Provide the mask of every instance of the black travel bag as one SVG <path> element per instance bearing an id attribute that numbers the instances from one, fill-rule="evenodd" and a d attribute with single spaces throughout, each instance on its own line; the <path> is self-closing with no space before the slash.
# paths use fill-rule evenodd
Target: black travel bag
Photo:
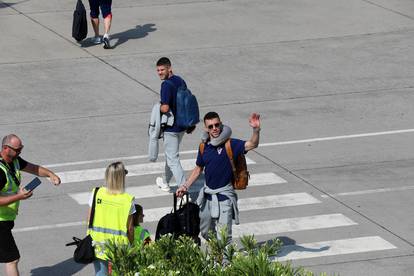
<path id="1" fill-rule="evenodd" d="M 72 37 L 75 38 L 78 42 L 86 38 L 88 30 L 87 29 L 88 22 L 87 21 L 86 10 L 81 0 L 78 0 L 77 3 L 75 11 L 74 9 L 73 18 L 72 33 Z"/>
<path id="2" fill-rule="evenodd" d="M 168 234 L 172 234 L 175 239 L 178 239 L 181 235 L 186 235 L 193 238 L 194 242 L 200 246 L 201 242 L 199 237 L 200 229 L 199 206 L 195 203 L 189 202 L 188 193 L 185 192 L 186 202 L 183 206 L 183 201 L 181 198 L 179 207 L 177 210 L 177 197 L 174 192 L 173 199 L 173 209 L 171 213 L 167 214 L 160 219 L 157 226 L 155 240 L 159 240 L 162 235 Z"/>
<path id="3" fill-rule="evenodd" d="M 94 250 L 92 237 L 88 234 L 85 238 L 81 239 L 74 237 L 73 238 L 74 241 L 66 244 L 66 246 L 69 246 L 76 245 L 76 248 L 73 255 L 75 262 L 79 263 L 86 264 L 93 262 L 96 258 L 95 257 L 95 250 Z M 94 191 L 93 200 L 89 221 L 88 228 L 92 228 L 93 226 L 93 221 L 94 219 L 96 195 L 100 187 L 96 187 Z"/>

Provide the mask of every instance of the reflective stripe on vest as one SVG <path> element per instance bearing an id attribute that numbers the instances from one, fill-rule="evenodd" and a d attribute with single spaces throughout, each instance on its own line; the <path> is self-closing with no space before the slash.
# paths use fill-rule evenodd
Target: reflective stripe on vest
<path id="1" fill-rule="evenodd" d="M 127 236 L 127 233 L 121 230 L 115 230 L 106 228 L 98 227 L 92 227 L 92 230 L 96 232 L 105 233 L 107 233 L 112 235 Z"/>
<path id="2" fill-rule="evenodd" d="M 7 181 L 4 187 L 0 191 L 0 196 L 8 196 L 13 195 L 18 193 L 19 187 L 17 183 L 15 183 L 14 178 L 10 174 L 9 170 L 4 164 L 0 162 L 0 168 L 4 173 L 6 175 Z M 16 201 L 5 206 L 0 206 L 0 221 L 14 221 L 18 213 L 18 209 L 19 207 L 20 201 Z M 13 164 L 15 171 L 15 175 L 18 181 L 21 182 L 21 176 L 19 163 L 17 159 L 13 160 Z"/>
<path id="3" fill-rule="evenodd" d="M 128 243 L 129 241 L 127 235 L 127 223 L 133 199 L 133 196 L 126 193 L 118 194 L 109 194 L 106 188 L 102 187 L 97 191 L 95 202 L 95 213 L 93 223 L 93 227 L 87 231 L 91 236 L 95 245 L 95 254 L 97 258 L 105 260 L 107 259 L 104 246 L 105 242 L 111 240 L 115 241 L 117 243 Z"/>

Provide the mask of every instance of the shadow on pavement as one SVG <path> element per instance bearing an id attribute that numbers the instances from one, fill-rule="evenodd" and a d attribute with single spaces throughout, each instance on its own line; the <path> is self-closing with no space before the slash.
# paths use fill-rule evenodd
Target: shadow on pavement
<path id="1" fill-rule="evenodd" d="M 285 236 L 277 237 L 281 242 L 282 240 L 283 245 L 281 249 L 275 257 L 277 257 L 276 258 L 285 256 L 292 252 L 296 251 L 305 252 L 319 252 L 327 250 L 331 247 L 327 246 L 324 246 L 320 248 L 307 248 L 302 246 L 296 245 L 296 241 L 290 238 Z"/>
<path id="2" fill-rule="evenodd" d="M 151 23 L 150 23 L 142 25 L 138 25 L 134 28 L 132 28 L 123 32 L 118 33 L 111 35 L 111 39 L 117 39 L 117 42 L 111 47 L 114 48 L 122 44 L 131 39 L 137 39 L 142 38 L 148 35 L 148 33 L 156 31 L 155 24 Z"/>
<path id="3" fill-rule="evenodd" d="M 139 39 L 144 37 L 148 35 L 148 33 L 156 31 L 155 24 L 151 23 L 147 23 L 149 24 L 139 25 L 135 26 L 135 27 L 128 30 L 110 35 L 111 43 L 111 49 L 113 49 L 129 40 L 134 39 Z M 88 47 L 95 46 L 94 42 L 93 44 L 92 37 L 90 37 L 80 42 L 80 46 L 85 48 Z"/>
<path id="4" fill-rule="evenodd" d="M 66 260 L 52 266 L 35 268 L 31 270 L 31 276 L 47 276 L 66 275 L 72 275 L 78 272 L 83 269 L 86 265 L 74 262 L 73 258 L 71 258 Z"/>
<path id="5" fill-rule="evenodd" d="M 5 2 L 1 1 L 0 4 L 0 9 L 2 8 L 6 8 L 11 7 L 15 5 L 19 5 L 18 4 L 30 1 L 31 0 L 24 0 L 14 3 Z"/>

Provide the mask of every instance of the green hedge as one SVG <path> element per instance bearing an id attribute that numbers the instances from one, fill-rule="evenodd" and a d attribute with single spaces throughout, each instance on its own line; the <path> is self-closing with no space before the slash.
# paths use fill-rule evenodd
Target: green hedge
<path id="1" fill-rule="evenodd" d="M 289 263 L 282 263 L 273 261 L 269 261 L 269 257 L 275 255 L 281 247 L 281 242 L 277 239 L 259 245 L 253 236 L 245 236 L 240 239 L 242 248 L 238 249 L 234 243 L 228 244 L 228 240 L 224 231 L 223 231 L 219 240 L 212 235 L 205 248 L 200 247 L 194 243 L 192 239 L 188 237 L 182 237 L 175 239 L 170 235 L 166 235 L 159 240 L 148 245 L 117 245 L 113 242 L 107 242 L 108 255 L 112 263 L 113 275 L 120 276 L 148 276 L 198 275 L 213 276 L 230 275 L 239 276 L 243 275 L 250 276 L 311 276 L 315 274 L 302 268 L 295 268 Z"/>

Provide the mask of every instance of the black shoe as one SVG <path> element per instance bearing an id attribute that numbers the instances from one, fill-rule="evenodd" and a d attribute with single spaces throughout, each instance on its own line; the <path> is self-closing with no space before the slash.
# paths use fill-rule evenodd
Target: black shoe
<path id="1" fill-rule="evenodd" d="M 108 37 L 103 37 L 103 41 L 104 45 L 103 48 L 105 49 L 109 49 L 111 48 L 110 44 L 109 39 Z"/>

